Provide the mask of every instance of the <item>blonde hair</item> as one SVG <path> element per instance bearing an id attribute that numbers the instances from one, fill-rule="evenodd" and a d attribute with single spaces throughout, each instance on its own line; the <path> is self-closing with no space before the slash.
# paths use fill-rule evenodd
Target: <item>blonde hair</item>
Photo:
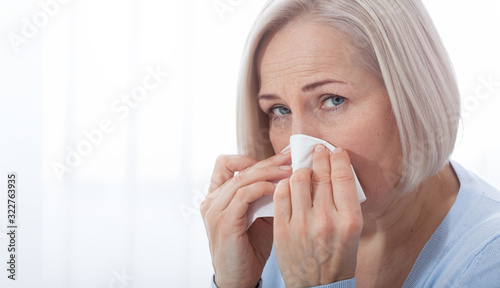
<path id="1" fill-rule="evenodd" d="M 251 29 L 243 55 L 237 93 L 237 136 L 239 153 L 251 156 L 261 160 L 274 154 L 268 135 L 268 117 L 259 108 L 256 97 L 259 90 L 255 59 L 259 45 L 267 33 L 279 30 L 292 21 L 305 18 L 326 24 L 340 32 L 350 36 L 350 44 L 355 50 L 354 54 L 361 65 L 380 79 L 385 85 L 396 121 L 402 146 L 401 173 L 397 189 L 403 192 L 412 190 L 423 181 L 440 170 L 448 161 L 454 147 L 460 115 L 460 97 L 453 69 L 449 57 L 428 13 L 420 0 L 285 0 L 272 0 L 267 3 Z"/>

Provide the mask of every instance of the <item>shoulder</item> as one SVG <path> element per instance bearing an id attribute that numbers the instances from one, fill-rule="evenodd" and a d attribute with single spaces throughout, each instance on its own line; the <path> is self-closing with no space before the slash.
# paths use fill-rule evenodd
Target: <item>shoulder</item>
<path id="1" fill-rule="evenodd" d="M 473 194 L 477 197 L 483 197 L 497 203 L 500 206 L 500 193 L 499 189 L 493 186 L 483 179 L 472 172 L 468 170 L 455 161 L 451 160 L 450 163 L 459 179 L 460 183 L 460 192 L 463 194 Z"/>
<path id="2" fill-rule="evenodd" d="M 441 224 L 429 240 L 420 254 L 406 283 L 405 287 L 491 287 L 500 287 L 500 227 L 500 191 L 476 175 L 452 160 L 451 163 L 460 182 L 460 189 L 455 203 Z"/>
<path id="3" fill-rule="evenodd" d="M 481 178 L 454 161 L 450 161 L 460 182 L 460 190 L 456 201 L 449 213 L 449 216 L 455 218 L 463 227 L 463 229 L 487 229 L 495 235 L 500 232 L 500 191 Z M 498 229 L 490 229 L 495 227 Z"/>
<path id="4" fill-rule="evenodd" d="M 460 190 L 456 201 L 449 213 L 446 220 L 450 226 L 448 230 L 453 237 L 452 241 L 459 243 L 463 246 L 467 247 L 469 243 L 479 252 L 482 247 L 500 238 L 500 191 L 478 176 L 462 167 L 457 163 L 452 161 L 451 163 L 460 181 Z"/>
<path id="5" fill-rule="evenodd" d="M 500 287 L 500 191 L 478 176 L 462 167 L 457 163 L 451 162 L 461 183 L 460 191 L 469 203 L 468 207 L 464 211 L 463 218 L 458 223 L 460 224 L 457 236 L 457 249 L 452 249 L 467 259 L 458 279 L 458 284 L 462 286 L 489 287 Z"/>

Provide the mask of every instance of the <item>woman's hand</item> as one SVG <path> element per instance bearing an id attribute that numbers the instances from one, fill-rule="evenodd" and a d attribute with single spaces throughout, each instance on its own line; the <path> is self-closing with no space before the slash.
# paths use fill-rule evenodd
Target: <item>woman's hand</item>
<path id="1" fill-rule="evenodd" d="M 355 275 L 358 248 L 363 222 L 360 206 L 356 190 L 354 177 L 347 152 L 338 148 L 330 155 L 323 145 L 318 145 L 313 155 L 313 169 L 303 168 L 295 171 L 291 178 L 280 181 L 274 194 L 275 213 L 274 224 L 274 243 L 277 260 L 283 278 L 287 287 L 309 287 L 327 284 L 351 278 Z"/>
<path id="2" fill-rule="evenodd" d="M 215 273 L 215 281 L 218 288 L 233 287 L 255 287 L 260 278 L 265 264 L 271 252 L 273 240 L 273 226 L 272 219 L 257 219 L 247 231 L 247 211 L 250 203 L 265 195 L 273 195 L 276 186 L 272 181 L 277 181 L 289 177 L 292 171 L 289 165 L 291 162 L 290 153 L 276 155 L 268 159 L 258 162 L 251 157 L 239 155 L 227 156 L 220 156 L 217 160 L 212 177 L 209 191 L 206 198 L 202 203 L 200 208 L 207 234 Z M 234 172 L 239 172 L 236 176 Z"/>

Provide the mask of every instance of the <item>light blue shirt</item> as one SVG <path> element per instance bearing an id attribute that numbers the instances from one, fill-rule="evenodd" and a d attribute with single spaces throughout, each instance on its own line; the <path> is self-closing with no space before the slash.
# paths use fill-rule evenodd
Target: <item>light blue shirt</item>
<path id="1" fill-rule="evenodd" d="M 403 286 L 404 287 L 500 287 L 500 191 L 490 185 L 452 160 L 452 166 L 460 182 L 460 189 L 456 201 L 445 218 L 423 248 Z M 264 269 L 259 287 L 264 288 L 280 288 L 285 286 L 279 270 L 273 249 Z M 355 278 L 316 287 L 325 288 L 337 288 L 356 287 Z M 212 282 L 212 288 L 216 286 Z"/>

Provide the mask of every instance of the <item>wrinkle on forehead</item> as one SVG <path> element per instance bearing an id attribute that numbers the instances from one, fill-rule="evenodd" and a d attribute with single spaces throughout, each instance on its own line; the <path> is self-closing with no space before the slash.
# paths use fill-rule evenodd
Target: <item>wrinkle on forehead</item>
<path id="1" fill-rule="evenodd" d="M 300 77 L 308 78 L 320 74 L 325 74 L 333 76 L 340 80 L 345 79 L 340 74 L 333 72 L 340 69 L 332 69 L 331 60 L 332 57 L 325 56 L 320 58 L 316 58 L 316 60 L 323 60 L 325 61 L 307 62 L 307 59 L 298 57 L 292 60 L 265 64 L 266 67 L 264 71 L 260 70 L 260 75 L 265 77 L 259 77 L 263 80 L 262 84 L 266 84 L 278 80 L 279 78 L 296 77 L 302 78 Z M 343 66 L 341 70 L 348 68 L 340 63 L 338 66 Z"/>
<path id="2" fill-rule="evenodd" d="M 305 23 L 301 21 L 295 24 L 291 24 L 282 29 L 272 33 L 266 36 L 259 47 L 256 64 L 260 88 L 264 84 L 278 80 L 280 78 L 293 76 L 300 77 L 310 77 L 315 74 L 321 73 L 339 76 L 348 73 L 353 64 L 351 58 L 351 47 L 343 34 L 335 31 L 331 28 L 323 24 L 312 22 Z M 315 30 L 314 42 L 308 42 L 313 38 L 304 31 L 312 28 L 316 29 Z"/>

